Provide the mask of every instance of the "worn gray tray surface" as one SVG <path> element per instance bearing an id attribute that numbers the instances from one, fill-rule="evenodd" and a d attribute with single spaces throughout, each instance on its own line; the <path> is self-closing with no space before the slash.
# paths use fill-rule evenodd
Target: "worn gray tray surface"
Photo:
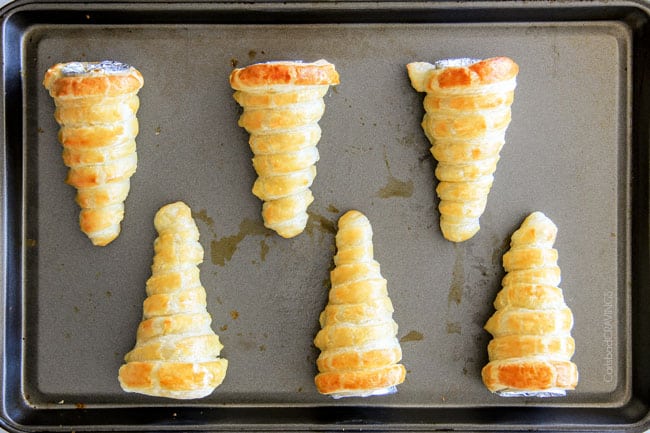
<path id="1" fill-rule="evenodd" d="M 3 232 L 4 301 L 2 425 L 11 430 L 192 429 L 337 429 L 359 427 L 390 429 L 540 429 L 641 430 L 647 425 L 650 383 L 645 365 L 649 365 L 648 222 L 648 120 L 650 111 L 647 2 L 525 3 L 300 3 L 278 4 L 38 3 L 23 1 L 3 8 Z M 498 55 L 511 56 L 520 66 L 512 119 L 479 233 L 470 241 L 454 245 L 440 236 L 433 161 L 420 126 L 423 96 L 411 89 L 404 66 L 409 62 L 464 56 L 484 58 Z M 124 355 L 133 346 L 153 254 L 153 216 L 161 205 L 182 199 L 193 208 L 206 254 L 201 271 L 214 328 L 224 344 L 222 355 L 231 362 L 223 385 L 205 399 L 185 403 L 121 392 L 116 376 Z M 580 372 L 579 388 L 560 399 L 499 398 L 486 391 L 479 378 L 490 336 L 482 329 L 503 275 L 501 260 L 510 236 L 529 212 L 543 210 L 559 227 L 557 247 L 566 301 L 575 314 L 576 363 Z M 121 236 L 106 248 L 93 247 L 78 227 L 74 190 L 66 184 L 52 101 L 40 83 L 47 68 L 60 61 L 114 59 L 132 64 L 142 72 L 138 171 L 134 174 Z M 246 132 L 236 125 L 240 113 L 227 80 L 232 67 L 268 60 L 325 58 L 336 65 L 342 83 L 328 92 L 311 216 L 306 232 L 291 240 L 282 239 L 262 226 L 259 200 L 249 192 L 255 178 Z M 388 281 L 408 376 L 395 395 L 367 399 L 332 400 L 317 393 L 313 384 L 317 351 L 312 342 L 327 295 L 337 218 L 348 209 L 362 210 L 373 224 L 375 255 Z"/>

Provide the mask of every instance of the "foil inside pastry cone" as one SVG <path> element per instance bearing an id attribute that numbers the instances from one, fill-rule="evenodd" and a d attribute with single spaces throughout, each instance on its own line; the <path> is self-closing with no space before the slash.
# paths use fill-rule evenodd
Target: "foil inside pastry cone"
<path id="1" fill-rule="evenodd" d="M 234 98 L 244 109 L 238 124 L 250 133 L 249 145 L 254 155 L 252 163 L 258 176 L 252 190 L 253 194 L 263 201 L 262 216 L 266 227 L 275 230 L 281 237 L 290 238 L 296 236 L 304 230 L 308 219 L 307 208 L 315 200 L 310 189 L 316 175 L 316 163 L 319 159 L 319 153 L 316 147 L 321 137 L 321 130 L 318 124 L 325 110 L 324 97 L 330 85 L 339 84 L 339 77 L 332 64 L 321 60 L 313 63 L 291 62 L 273 62 L 256 64 L 243 68 L 233 70 L 230 76 L 230 84 L 235 91 Z"/>
<path id="2" fill-rule="evenodd" d="M 162 207 L 156 214 L 154 222 L 158 235 L 154 243 L 154 256 L 151 275 L 146 284 L 147 297 L 143 304 L 143 318 L 137 330 L 135 347 L 125 355 L 125 363 L 119 370 L 118 379 L 123 390 L 153 396 L 181 399 L 194 399 L 210 395 L 224 380 L 228 364 L 227 360 L 219 357 L 222 345 L 218 337 L 211 328 L 211 317 L 206 308 L 206 292 L 200 281 L 198 265 L 203 261 L 204 252 L 199 240 L 199 233 L 188 206 L 180 201 Z"/>
<path id="3" fill-rule="evenodd" d="M 494 393 L 502 397 L 528 397 L 543 398 L 562 397 L 566 396 L 566 390 L 562 389 L 552 389 L 545 391 L 534 392 L 516 391 L 501 391 Z"/>
<path id="4" fill-rule="evenodd" d="M 558 253 L 553 247 L 558 229 L 553 222 L 541 212 L 534 212 L 526 218 L 519 229 L 512 235 L 510 249 L 503 255 L 503 264 L 506 271 L 501 290 L 497 295 L 494 304 L 496 311 L 487 321 L 485 328 L 493 337 L 488 346 L 489 363 L 482 369 L 482 379 L 487 388 L 491 391 L 505 397 L 553 397 L 566 395 L 566 390 L 574 389 L 578 381 L 578 368 L 571 360 L 575 350 L 575 342 L 571 335 L 573 324 L 573 314 L 564 301 L 563 292 L 558 286 L 560 282 L 560 270 L 557 264 Z"/>
<path id="5" fill-rule="evenodd" d="M 124 216 L 124 202 L 130 190 L 130 178 L 137 168 L 136 139 L 139 125 L 136 116 L 139 105 L 138 91 L 143 86 L 143 78 L 139 71 L 127 64 L 111 61 L 97 62 L 76 62 L 57 64 L 46 71 L 43 84 L 55 101 L 54 117 L 60 126 L 58 138 L 63 147 L 63 161 L 69 169 L 66 182 L 77 189 L 76 201 L 81 208 L 79 219 L 80 228 L 90 239 L 94 245 L 103 246 L 114 240 L 120 233 L 120 224 Z"/>
<path id="6" fill-rule="evenodd" d="M 461 58 L 441 60 L 433 64 L 418 62 L 407 64 L 407 70 L 412 85 L 418 92 L 427 92 L 424 101 L 425 114 L 421 125 L 432 146 L 431 153 L 438 162 L 435 173 L 439 182 L 436 191 L 439 197 L 440 225 L 444 238 L 454 242 L 460 242 L 472 238 L 480 229 L 479 220 L 485 209 L 501 149 L 505 142 L 505 133 L 511 119 L 511 110 L 519 67 L 510 59 L 503 56 L 482 60 Z"/>
<path id="7" fill-rule="evenodd" d="M 394 393 L 405 378 L 405 368 L 400 362 L 402 354 L 397 336 L 398 327 L 392 317 L 393 307 L 387 291 L 387 282 L 381 275 L 379 263 L 373 259 L 372 230 L 368 219 L 358 211 L 349 211 L 340 218 L 338 232 L 336 236 L 337 253 L 334 258 L 335 267 L 330 273 L 331 283 L 328 303 L 319 318 L 321 328 L 314 340 L 314 345 L 322 351 L 317 360 L 318 373 L 314 380 L 319 392 L 336 398 L 347 397 L 364 397 Z"/>

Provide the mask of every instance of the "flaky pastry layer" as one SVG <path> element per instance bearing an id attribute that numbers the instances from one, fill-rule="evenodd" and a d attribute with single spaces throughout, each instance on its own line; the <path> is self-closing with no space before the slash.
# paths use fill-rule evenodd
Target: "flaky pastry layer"
<path id="1" fill-rule="evenodd" d="M 227 368 L 227 361 L 219 357 L 222 345 L 218 337 L 211 328 L 211 318 L 206 307 L 206 294 L 200 280 L 198 266 L 203 260 L 203 249 L 198 241 L 199 233 L 188 206 L 180 201 L 161 207 L 153 221 L 159 235 L 154 242 L 154 256 L 151 276 L 147 282 L 147 297 L 143 303 L 143 318 L 138 327 L 135 347 L 125 355 L 125 364 L 120 368 L 118 377 L 123 390 L 155 396 L 183 399 L 201 398 L 209 394 L 224 380 Z"/>
<path id="2" fill-rule="evenodd" d="M 315 200 L 310 189 L 316 175 L 316 162 L 321 158 L 316 147 L 321 137 L 321 130 L 318 123 L 325 111 L 324 97 L 330 85 L 339 84 L 339 77 L 333 65 L 323 60 L 311 63 L 305 63 L 292 61 L 260 63 L 233 70 L 230 76 L 230 83 L 235 92 L 233 97 L 244 109 L 237 123 L 250 134 L 249 144 L 254 156 L 251 162 L 258 176 L 252 188 L 253 194 L 263 201 L 262 214 L 265 226 L 275 231 L 282 237 L 289 238 L 296 236 L 304 230 L 308 220 L 307 207 Z"/>
<path id="3" fill-rule="evenodd" d="M 484 326 L 493 337 L 488 346 L 489 363 L 482 369 L 482 378 L 485 385 L 490 391 L 506 396 L 538 396 L 542 397 L 563 395 L 566 390 L 574 389 L 578 381 L 578 368 L 570 360 L 575 350 L 575 342 L 571 335 L 573 324 L 573 314 L 565 303 L 562 291 L 558 286 L 560 279 L 560 269 L 557 265 L 558 251 L 552 248 L 557 234 L 557 226 L 541 212 L 534 212 L 526 218 L 519 229 L 513 233 L 509 251 L 503 255 L 503 264 L 507 273 L 502 282 L 503 286 L 494 303 L 496 310 Z"/>
<path id="4" fill-rule="evenodd" d="M 81 208 L 79 219 L 80 228 L 87 235 L 94 245 L 105 246 L 120 234 L 120 224 L 124 215 L 124 203 L 130 188 L 130 178 L 137 169 L 136 137 L 139 130 L 136 114 L 139 108 L 139 100 L 137 93 L 144 83 L 141 73 L 131 66 L 116 62 L 70 62 L 57 64 L 48 69 L 42 82 L 54 100 L 55 108 L 54 117 L 60 126 L 58 138 L 63 147 L 63 162 L 69 169 L 66 182 L 77 189 L 77 202 Z"/>
<path id="5" fill-rule="evenodd" d="M 319 317 L 321 328 L 314 340 L 314 345 L 322 351 L 317 360 L 318 373 L 315 378 L 316 387 L 320 393 L 335 397 L 368 396 L 394 392 L 396 386 L 404 381 L 406 370 L 399 362 L 402 356 L 401 348 L 396 337 L 399 328 L 392 317 L 393 307 L 386 289 L 386 281 L 381 275 L 379 263 L 373 259 L 372 230 L 368 219 L 358 211 L 348 211 L 339 220 L 339 229 L 336 236 L 337 253 L 334 257 L 335 268 L 330 273 L 331 287 L 328 304 Z"/>
<path id="6" fill-rule="evenodd" d="M 517 63 L 506 57 L 496 57 L 483 60 L 453 59 L 434 63 L 414 62 L 407 65 L 408 74 L 413 88 L 420 92 L 427 92 L 424 101 L 425 114 L 422 121 L 422 128 L 432 145 L 431 152 L 438 163 L 435 172 L 439 182 L 436 191 L 439 197 L 440 225 L 443 236 L 452 242 L 461 242 L 474 236 L 480 227 L 479 220 L 485 209 L 501 150 L 505 142 L 505 132 L 511 121 L 511 109 L 518 70 Z"/>

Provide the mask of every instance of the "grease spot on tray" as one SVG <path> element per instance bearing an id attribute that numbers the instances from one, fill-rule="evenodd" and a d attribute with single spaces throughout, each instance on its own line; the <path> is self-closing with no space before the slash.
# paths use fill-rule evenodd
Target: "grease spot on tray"
<path id="1" fill-rule="evenodd" d="M 260 242 L 260 259 L 263 263 L 266 259 L 266 255 L 268 254 L 270 248 L 264 239 L 263 238 Z"/>
<path id="2" fill-rule="evenodd" d="M 456 257 L 452 273 L 452 279 L 448 295 L 448 305 L 451 305 L 452 302 L 458 305 L 462 302 L 463 290 L 465 282 L 464 261 L 464 252 L 458 244 L 454 244 L 456 255 Z"/>
<path id="3" fill-rule="evenodd" d="M 248 53 L 249 60 L 253 61 L 257 56 L 258 55 L 258 51 L 257 50 L 251 49 Z M 264 55 L 266 54 L 264 50 L 260 50 L 259 53 L 259 54 Z"/>
<path id="4" fill-rule="evenodd" d="M 201 221 L 205 223 L 210 229 L 214 229 L 214 219 L 207 214 L 207 210 L 206 209 L 202 209 L 200 210 L 192 213 L 193 218 Z"/>
<path id="5" fill-rule="evenodd" d="M 402 181 L 390 175 L 386 184 L 383 188 L 378 191 L 377 195 L 381 198 L 402 197 L 406 198 L 412 196 L 414 188 L 413 182 L 412 180 L 406 181 Z"/>
<path id="6" fill-rule="evenodd" d="M 447 322 L 446 325 L 446 330 L 447 334 L 461 334 L 461 323 L 459 322 Z"/>
<path id="7" fill-rule="evenodd" d="M 378 191 L 377 195 L 381 198 L 402 197 L 406 198 L 412 196 L 414 188 L 413 182 L 412 180 L 404 181 L 397 178 L 392 174 L 389 162 L 384 149 L 384 160 L 388 173 L 388 177 L 386 185 Z"/>
<path id="8" fill-rule="evenodd" d="M 238 347 L 242 351 L 247 351 L 260 350 L 260 345 L 257 341 L 253 333 L 243 334 L 245 333 L 237 333 L 235 339 L 231 342 L 229 347 Z"/>
<path id="9" fill-rule="evenodd" d="M 239 231 L 236 235 L 227 236 L 217 240 L 212 240 L 210 244 L 210 251 L 212 263 L 219 266 L 224 266 L 226 262 L 231 260 L 238 247 L 239 243 L 247 236 L 252 235 L 259 235 L 270 236 L 269 231 L 257 220 L 244 219 L 239 226 Z M 264 260 L 268 251 L 266 249 L 264 253 Z"/>
<path id="10" fill-rule="evenodd" d="M 233 320 L 235 320 L 239 318 L 239 312 L 236 310 L 232 310 L 231 312 L 230 310 L 230 315 Z"/>
<path id="11" fill-rule="evenodd" d="M 314 230 L 317 230 L 324 234 L 336 234 L 336 227 L 335 223 L 324 216 L 311 211 L 308 212 L 309 216 L 305 231 L 310 237 L 314 235 Z"/>
<path id="12" fill-rule="evenodd" d="M 337 214 L 341 212 L 340 211 L 335 205 L 331 204 L 329 206 L 328 204 L 327 211 L 329 212 Z"/>
<path id="13" fill-rule="evenodd" d="M 424 337 L 422 333 L 414 330 L 411 330 L 404 336 L 400 339 L 400 343 L 416 341 L 422 341 Z"/>

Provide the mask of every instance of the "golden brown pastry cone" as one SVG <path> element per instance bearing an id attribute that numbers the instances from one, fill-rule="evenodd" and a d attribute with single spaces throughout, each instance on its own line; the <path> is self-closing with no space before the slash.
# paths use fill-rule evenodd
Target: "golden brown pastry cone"
<path id="1" fill-rule="evenodd" d="M 578 371 L 576 365 L 570 361 L 575 349 L 575 343 L 570 334 L 573 324 L 573 314 L 565 303 L 561 289 L 557 286 L 560 281 L 560 271 L 557 265 L 557 251 L 553 248 L 558 228 L 542 212 L 534 212 L 526 218 L 519 229 L 512 235 L 510 249 L 503 257 L 503 264 L 507 273 L 502 282 L 502 290 L 498 293 L 494 304 L 496 311 L 484 327 L 493 337 L 488 346 L 489 363 L 482 370 L 483 382 L 489 390 L 507 396 L 551 396 L 564 395 L 566 390 L 574 389 L 578 380 Z M 512 278 L 513 273 L 519 277 Z"/>
<path id="2" fill-rule="evenodd" d="M 450 241 L 459 242 L 469 239 L 479 230 L 479 219 L 484 211 L 501 149 L 505 141 L 505 133 L 511 119 L 511 111 L 518 67 L 510 58 L 497 57 L 483 60 L 465 59 L 455 59 L 440 61 L 433 64 L 416 62 L 407 65 L 408 74 L 412 85 L 416 90 L 427 94 L 424 100 L 425 115 L 422 124 L 426 136 L 432 144 L 431 153 L 438 162 L 435 173 L 439 182 L 436 191 L 439 197 L 440 225 L 444 237 Z"/>
<path id="3" fill-rule="evenodd" d="M 188 206 L 180 201 L 162 207 L 155 216 L 154 223 L 159 235 L 154 244 L 155 255 L 153 260 L 152 273 L 146 284 L 147 297 L 143 304 L 143 318 L 138 328 L 135 347 L 125 357 L 126 364 L 119 369 L 119 381 L 124 391 L 178 399 L 201 398 L 211 393 L 225 378 L 228 361 L 219 357 L 222 346 L 218 337 L 211 328 L 211 318 L 206 308 L 206 293 L 200 281 L 198 265 L 203 261 L 203 249 L 198 241 L 199 233 Z"/>
<path id="4" fill-rule="evenodd" d="M 396 337 L 398 328 L 392 317 L 393 307 L 387 293 L 386 282 L 380 272 L 380 264 L 373 259 L 372 230 L 368 219 L 358 211 L 349 211 L 340 218 L 338 232 L 336 236 L 337 253 L 334 257 L 335 268 L 331 272 L 331 287 L 328 304 L 320 316 L 321 329 L 315 337 L 314 345 L 322 351 L 317 360 L 318 373 L 314 379 L 319 392 L 335 397 L 379 395 L 394 392 L 396 386 L 405 380 L 405 367 L 399 363 L 402 355 L 400 346 Z"/>
<path id="5" fill-rule="evenodd" d="M 238 124 L 250 133 L 249 145 L 254 155 L 253 164 L 258 177 L 251 192 L 263 201 L 262 214 L 265 226 L 276 231 L 281 237 L 292 238 L 304 230 L 308 217 L 306 210 L 313 200 L 310 188 L 316 174 L 315 164 L 320 157 L 316 146 L 322 134 L 318 123 L 324 112 L 325 106 L 323 98 L 329 87 L 339 83 L 339 77 L 333 65 L 323 60 L 312 63 L 290 62 L 273 62 L 256 64 L 243 68 L 233 70 L 230 76 L 230 84 L 235 91 L 234 98 L 244 109 Z"/>
<path id="6" fill-rule="evenodd" d="M 137 160 L 135 137 L 139 134 L 136 113 L 139 107 L 138 91 L 143 85 L 142 75 L 134 67 L 118 62 L 106 61 L 101 62 L 74 62 L 54 65 L 46 72 L 43 84 L 54 99 L 56 109 L 54 115 L 60 126 L 58 137 L 63 147 L 63 161 L 69 169 L 66 182 L 77 189 L 76 201 L 81 208 L 80 219 L 81 230 L 88 236 L 94 245 L 105 246 L 120 234 L 120 224 L 124 215 L 124 203 L 130 188 L 130 178 L 136 170 Z"/>

